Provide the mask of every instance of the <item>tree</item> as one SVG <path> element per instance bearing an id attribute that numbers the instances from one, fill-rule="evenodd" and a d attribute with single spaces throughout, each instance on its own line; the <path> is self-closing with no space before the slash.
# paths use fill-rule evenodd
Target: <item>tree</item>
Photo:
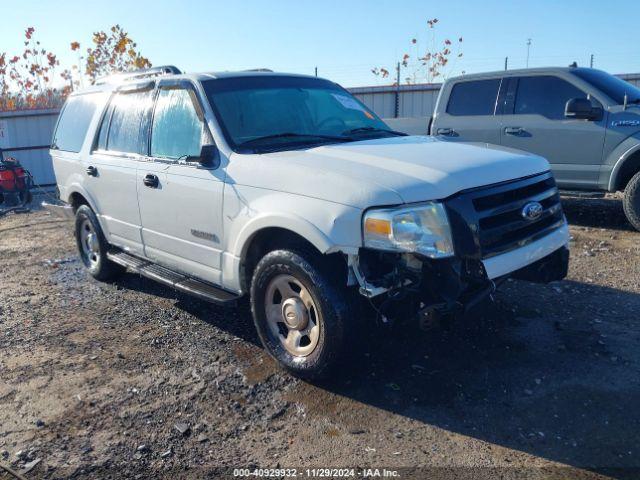
<path id="1" fill-rule="evenodd" d="M 446 79 L 454 60 L 463 57 L 461 49 L 464 38 L 460 37 L 454 42 L 447 38 L 440 43 L 436 37 L 435 26 L 439 21 L 436 17 L 427 21 L 428 40 L 426 49 L 421 51 L 416 38 L 411 39 L 411 44 L 414 50 L 414 58 L 418 61 L 415 63 L 409 63 L 412 56 L 408 53 L 404 53 L 399 63 L 401 70 L 401 76 L 404 71 L 404 81 L 408 84 L 416 83 L 422 81 L 431 83 L 435 80 Z M 389 69 L 382 67 L 375 67 L 371 70 L 373 74 L 382 78 L 388 78 L 390 73 Z"/>
<path id="2" fill-rule="evenodd" d="M 37 108 L 49 108 L 59 103 L 60 99 L 68 94 L 68 86 L 56 87 L 60 82 L 60 77 L 56 73 L 59 61 L 55 54 L 41 47 L 40 41 L 36 39 L 34 27 L 30 27 L 25 30 L 23 43 L 25 49 L 18 55 L 9 55 L 5 52 L 0 52 L 0 110 L 30 109 Z"/>
<path id="3" fill-rule="evenodd" d="M 137 45 L 119 25 L 115 25 L 106 33 L 102 31 L 94 33 L 92 40 L 92 46 L 86 49 L 86 56 L 81 55 L 81 44 L 76 41 L 70 43 L 71 51 L 78 51 L 78 64 L 60 71 L 60 63 L 57 56 L 42 47 L 40 41 L 36 39 L 34 27 L 26 28 L 24 36 L 24 50 L 17 55 L 11 55 L 6 52 L 0 52 L 0 111 L 59 107 L 74 88 L 82 87 L 85 75 L 92 84 L 100 77 L 116 72 L 150 67 L 152 63 L 138 52 Z"/>
<path id="4" fill-rule="evenodd" d="M 116 72 L 122 72 L 151 67 L 151 62 L 137 51 L 137 43 L 132 40 L 129 35 L 120 25 L 116 24 L 110 28 L 109 33 L 102 31 L 94 32 L 92 40 L 93 46 L 86 49 L 86 57 L 79 56 L 79 63 L 85 62 L 85 69 L 84 73 L 93 84 L 97 78 Z M 81 47 L 79 42 L 75 41 L 71 43 L 71 51 L 79 51 Z"/>

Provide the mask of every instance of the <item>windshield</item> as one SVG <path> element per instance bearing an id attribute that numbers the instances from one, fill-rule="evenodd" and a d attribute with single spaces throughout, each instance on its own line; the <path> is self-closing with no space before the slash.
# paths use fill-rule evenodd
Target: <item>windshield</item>
<path id="1" fill-rule="evenodd" d="M 599 70 L 583 68 L 576 68 L 572 73 L 589 83 L 611 98 L 619 105 L 623 104 L 625 93 L 627 94 L 629 103 L 636 103 L 640 102 L 640 89 L 637 87 L 617 77 L 603 71 Z"/>
<path id="2" fill-rule="evenodd" d="M 330 143 L 338 143 L 400 134 L 390 131 L 388 126 L 363 104 L 342 88 L 327 80 L 315 78 L 273 75 L 222 78 L 202 82 L 206 94 L 229 144 L 235 151 L 256 153 L 314 146 Z"/>

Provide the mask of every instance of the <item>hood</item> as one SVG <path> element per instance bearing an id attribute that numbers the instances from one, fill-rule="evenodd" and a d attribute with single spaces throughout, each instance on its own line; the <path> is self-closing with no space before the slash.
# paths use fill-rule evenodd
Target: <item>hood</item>
<path id="1" fill-rule="evenodd" d="M 463 190 L 529 176 L 549 170 L 549 163 L 541 157 L 516 150 L 485 144 L 457 143 L 424 136 L 408 136 L 387 138 L 324 146 L 309 149 L 254 155 L 234 155 L 228 169 L 231 181 L 257 187 L 281 190 L 361 208 L 443 199 Z"/>

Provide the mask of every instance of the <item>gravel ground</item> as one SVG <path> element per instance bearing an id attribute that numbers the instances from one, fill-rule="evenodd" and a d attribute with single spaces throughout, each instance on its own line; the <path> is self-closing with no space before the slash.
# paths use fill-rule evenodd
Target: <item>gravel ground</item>
<path id="1" fill-rule="evenodd" d="M 78 261 L 69 224 L 39 212 L 0 218 L 0 462 L 33 478 L 220 478 L 222 467 L 262 468 L 367 467 L 398 469 L 402 478 L 453 477 L 484 478 L 640 478 L 640 235 L 626 224 L 618 197 L 592 201 L 564 199 L 573 237 L 570 276 L 564 281 L 545 286 L 507 281 L 493 303 L 458 324 L 421 333 L 376 331 L 364 351 L 346 360 L 340 376 L 319 386 L 293 379 L 276 366 L 260 348 L 246 305 L 225 309 L 209 305 L 129 273 L 112 285 L 91 280 Z"/>

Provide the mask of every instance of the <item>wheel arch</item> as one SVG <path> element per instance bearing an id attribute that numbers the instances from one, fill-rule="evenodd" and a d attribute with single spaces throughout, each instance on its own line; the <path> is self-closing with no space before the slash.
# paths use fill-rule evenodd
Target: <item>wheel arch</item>
<path id="1" fill-rule="evenodd" d="M 612 171 L 609 183 L 609 191 L 613 192 L 624 190 L 626 186 L 633 176 L 640 171 L 640 143 L 638 143 L 625 152 L 616 163 Z"/>
<path id="2" fill-rule="evenodd" d="M 340 253 L 331 253 L 331 243 L 318 231 L 309 236 L 309 230 L 297 231 L 288 226 L 270 224 L 253 230 L 243 243 L 240 252 L 240 284 L 243 291 L 248 291 L 255 268 L 262 257 L 271 251 L 279 249 L 287 249 L 299 251 L 317 257 L 326 256 L 326 261 L 339 271 L 344 267 L 346 273 L 346 262 Z"/>
<path id="3" fill-rule="evenodd" d="M 98 216 L 98 213 L 95 206 L 95 202 L 91 195 L 83 188 L 79 185 L 71 185 L 67 190 L 67 195 L 65 201 L 70 204 L 75 212 L 80 205 L 84 204 L 88 205 Z"/>

